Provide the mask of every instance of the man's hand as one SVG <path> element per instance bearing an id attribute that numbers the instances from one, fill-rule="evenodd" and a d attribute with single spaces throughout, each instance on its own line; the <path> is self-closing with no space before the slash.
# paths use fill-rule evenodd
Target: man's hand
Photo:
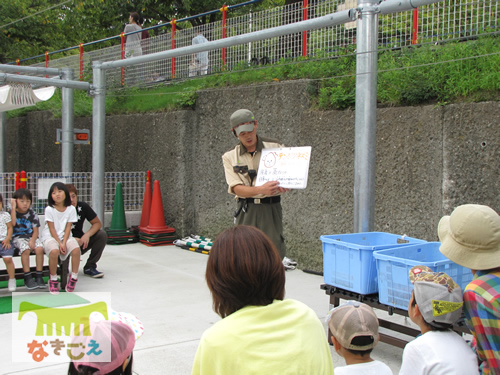
<path id="1" fill-rule="evenodd" d="M 36 249 L 35 248 L 35 246 L 36 240 L 33 238 L 31 238 L 28 243 L 29 244 L 29 248 L 32 250 Z"/>
<path id="2" fill-rule="evenodd" d="M 78 241 L 79 244 L 82 250 L 86 249 L 87 248 L 89 243 L 90 237 L 86 232 Z"/>
<path id="3" fill-rule="evenodd" d="M 11 210 L 14 211 L 16 210 L 16 199 L 11 199 Z"/>
<path id="4" fill-rule="evenodd" d="M 279 182 L 277 181 L 268 181 L 263 185 L 259 187 L 263 190 L 261 190 L 261 193 L 265 195 L 272 196 L 276 195 L 280 193 L 284 193 L 290 189 L 283 188 L 279 186 Z"/>

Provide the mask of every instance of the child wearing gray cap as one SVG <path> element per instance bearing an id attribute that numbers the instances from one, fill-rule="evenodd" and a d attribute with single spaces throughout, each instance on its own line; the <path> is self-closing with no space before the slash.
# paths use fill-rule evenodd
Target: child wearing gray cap
<path id="1" fill-rule="evenodd" d="M 408 314 L 411 320 L 420 327 L 422 334 L 405 346 L 400 374 L 423 375 L 439 374 L 472 375 L 479 373 L 475 354 L 462 337 L 451 329 L 453 325 L 461 316 L 463 304 L 462 290 L 449 275 L 442 272 L 434 272 L 426 266 L 414 266 L 409 272 L 409 277 L 414 286 L 408 308 Z"/>

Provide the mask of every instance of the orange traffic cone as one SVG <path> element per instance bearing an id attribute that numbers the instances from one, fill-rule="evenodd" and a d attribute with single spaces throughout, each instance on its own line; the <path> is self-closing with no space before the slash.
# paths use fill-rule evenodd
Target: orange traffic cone
<path id="1" fill-rule="evenodd" d="M 141 230 L 145 229 L 148 226 L 150 217 L 151 205 L 152 196 L 151 187 L 151 182 L 148 180 L 146 184 L 144 195 L 144 200 L 143 202 L 141 218 L 139 228 Z"/>
<path id="2" fill-rule="evenodd" d="M 165 221 L 161 194 L 159 181 L 155 180 L 154 184 L 152 202 L 150 215 L 150 219 L 147 227 L 142 230 L 144 232 L 150 234 L 166 233 L 176 231 L 170 227 L 165 225 Z"/>

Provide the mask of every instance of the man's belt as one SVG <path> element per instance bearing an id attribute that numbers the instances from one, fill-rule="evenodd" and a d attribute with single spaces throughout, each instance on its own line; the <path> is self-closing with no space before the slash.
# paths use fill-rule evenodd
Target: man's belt
<path id="1" fill-rule="evenodd" d="M 267 204 L 278 203 L 282 200 L 280 196 L 272 196 L 274 197 L 258 198 L 240 198 L 239 197 L 238 202 L 242 202 L 258 204 Z"/>
<path id="2" fill-rule="evenodd" d="M 275 197 L 259 198 L 238 198 L 238 202 L 239 204 L 238 208 L 234 213 L 234 223 L 236 223 L 236 220 L 238 216 L 241 212 L 242 211 L 246 213 L 248 204 L 250 203 L 255 204 L 267 204 L 278 203 L 282 200 L 280 196 L 273 196 Z"/>

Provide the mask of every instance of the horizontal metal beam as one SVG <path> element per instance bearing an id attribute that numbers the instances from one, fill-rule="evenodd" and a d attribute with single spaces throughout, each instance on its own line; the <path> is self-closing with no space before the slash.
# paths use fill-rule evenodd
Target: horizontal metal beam
<path id="1" fill-rule="evenodd" d="M 0 73 L 0 83 L 11 82 L 17 82 L 31 84 L 37 84 L 41 85 L 50 86 L 70 88 L 84 90 L 90 90 L 91 86 L 88 82 L 84 82 L 67 80 L 54 79 L 38 77 L 30 76 L 26 76 L 15 74 L 10 74 Z"/>
<path id="2" fill-rule="evenodd" d="M 132 58 L 107 62 L 102 62 L 101 68 L 105 70 L 129 66 L 158 60 L 188 55 L 200 52 L 214 50 L 261 40 L 269 39 L 274 37 L 327 27 L 341 24 L 355 20 L 356 11 L 353 9 L 343 11 L 309 20 L 299 22 L 240 35 L 200 44 L 178 48 Z"/>
<path id="3" fill-rule="evenodd" d="M 25 66 L 20 66 L 12 65 L 0 64 L 0 71 L 10 73 L 30 73 L 44 75 L 62 75 L 62 69 L 52 68 L 31 67 Z"/>
<path id="4" fill-rule="evenodd" d="M 377 6 L 381 14 L 389 14 L 399 12 L 407 11 L 409 10 L 441 1 L 441 0 L 390 0 L 386 1 L 383 1 Z"/>

